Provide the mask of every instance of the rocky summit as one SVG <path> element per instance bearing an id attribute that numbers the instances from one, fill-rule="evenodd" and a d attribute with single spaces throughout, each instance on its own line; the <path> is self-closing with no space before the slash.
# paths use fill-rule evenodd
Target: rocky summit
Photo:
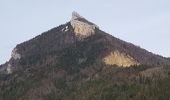
<path id="1" fill-rule="evenodd" d="M 72 18 L 70 22 L 72 27 L 73 27 L 75 35 L 79 38 L 81 39 L 86 38 L 89 36 L 96 34 L 95 33 L 95 29 L 100 27 L 98 27 L 98 26 L 90 22 L 81 16 L 76 12 L 73 12 L 72 14 Z"/>
<path id="2" fill-rule="evenodd" d="M 96 25 L 80 15 L 76 12 L 72 12 L 72 17 L 70 21 L 57 27 L 51 29 L 29 40 L 17 45 L 13 50 L 11 54 L 11 59 L 4 64 L 0 66 L 0 100 L 139 100 L 152 100 L 150 99 L 159 100 L 166 100 L 170 99 L 169 93 L 170 89 L 169 85 L 170 83 L 170 67 L 170 59 L 162 56 L 154 54 L 131 43 L 126 42 L 111 35 L 103 31 Z"/>

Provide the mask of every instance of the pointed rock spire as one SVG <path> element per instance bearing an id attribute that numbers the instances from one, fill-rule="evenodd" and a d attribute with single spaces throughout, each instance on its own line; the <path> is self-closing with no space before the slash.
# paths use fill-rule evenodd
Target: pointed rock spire
<path id="1" fill-rule="evenodd" d="M 74 20 L 78 18 L 83 18 L 83 17 L 79 15 L 81 14 L 79 14 L 75 11 L 73 11 L 72 14 L 72 20 Z"/>
<path id="2" fill-rule="evenodd" d="M 71 25 L 73 28 L 76 36 L 81 39 L 85 38 L 94 34 L 95 34 L 95 29 L 98 28 L 99 28 L 99 27 L 91 22 L 90 22 L 76 12 L 74 10 L 72 13 Z"/>

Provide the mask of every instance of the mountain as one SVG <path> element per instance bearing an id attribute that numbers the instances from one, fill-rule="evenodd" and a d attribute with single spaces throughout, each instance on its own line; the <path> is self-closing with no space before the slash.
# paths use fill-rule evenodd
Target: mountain
<path id="1" fill-rule="evenodd" d="M 6 63 L 0 66 L 0 99 L 3 100 L 71 100 L 108 100 L 119 99 L 124 100 L 125 98 L 129 99 L 150 98 L 163 98 L 162 96 L 169 98 L 168 94 L 159 90 L 153 90 L 159 85 L 161 89 L 167 86 L 167 89 L 170 89 L 166 84 L 170 82 L 168 77 L 170 69 L 169 70 L 170 63 L 169 59 L 152 53 L 146 50 L 132 44 L 119 39 L 101 30 L 98 26 L 81 16 L 77 12 L 73 12 L 71 20 L 65 24 L 59 26 L 47 31 L 36 37 L 28 41 L 22 43 L 16 46 L 13 50 L 11 55 L 11 59 Z M 147 93 L 160 94 L 158 95 L 150 95 L 149 97 Z M 122 93 L 122 96 L 119 94 Z M 164 81 L 166 82 L 164 85 Z M 151 83 L 155 82 L 155 84 Z"/>

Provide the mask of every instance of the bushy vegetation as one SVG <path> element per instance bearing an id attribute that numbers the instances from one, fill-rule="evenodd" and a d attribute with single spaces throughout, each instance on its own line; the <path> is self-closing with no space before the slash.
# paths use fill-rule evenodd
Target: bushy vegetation
<path id="1" fill-rule="evenodd" d="M 47 94 L 41 95 L 41 98 L 43 98 L 43 100 L 169 100 L 170 98 L 170 78 L 168 77 L 145 77 L 139 74 L 141 71 L 145 71 L 147 68 L 143 67 L 145 66 L 126 68 L 122 68 L 114 66 L 110 66 L 102 65 L 103 66 L 102 70 L 99 70 L 91 76 L 85 76 L 80 72 L 75 73 L 70 75 L 71 79 L 68 79 L 68 77 L 64 77 L 60 78 L 59 79 L 55 78 L 46 83 L 47 84 L 52 83 L 54 86 L 52 90 Z M 25 100 L 24 97 L 25 96 L 27 92 L 28 94 L 30 89 L 37 89 L 41 87 L 42 92 L 44 90 L 41 86 L 42 85 L 41 80 L 46 79 L 50 79 L 49 73 L 50 74 L 59 68 L 55 66 L 50 66 L 52 67 L 48 67 L 44 70 L 45 69 L 39 70 L 31 70 L 30 75 L 29 73 L 25 74 L 22 72 L 17 72 L 13 74 L 15 76 L 1 76 L 0 81 L 1 84 L 0 89 L 0 99 L 3 100 L 20 100 L 18 99 Z M 166 71 L 170 71 L 170 68 L 166 67 Z M 12 77 L 12 79 L 10 78 L 7 77 Z M 5 82 L 7 83 L 2 83 Z"/>
<path id="2" fill-rule="evenodd" d="M 93 40 L 89 40 L 87 41 L 77 42 L 73 45 L 72 45 L 67 48 L 66 48 L 61 51 L 60 50 L 59 59 L 59 63 L 58 61 L 57 66 L 59 66 L 63 68 L 69 72 L 72 73 L 78 72 L 79 70 L 79 68 L 87 67 L 97 63 L 96 61 L 98 57 L 99 57 L 101 53 L 102 54 L 107 51 L 107 44 L 99 42 L 93 42 Z M 81 59 L 83 59 L 83 61 L 78 61 Z"/>

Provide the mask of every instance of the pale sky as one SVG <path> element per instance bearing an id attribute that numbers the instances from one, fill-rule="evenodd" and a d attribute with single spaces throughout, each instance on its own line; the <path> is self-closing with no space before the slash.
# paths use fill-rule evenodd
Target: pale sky
<path id="1" fill-rule="evenodd" d="M 70 20 L 72 11 L 76 11 L 89 20 L 96 24 L 104 31 L 113 35 L 114 36 L 126 41 L 130 42 L 152 52 L 166 57 L 170 57 L 170 0 L 0 0 L 0 64 L 4 63 L 10 59 L 12 49 L 18 44 L 30 39 L 40 34 L 45 31 L 64 23 L 68 22 Z"/>

